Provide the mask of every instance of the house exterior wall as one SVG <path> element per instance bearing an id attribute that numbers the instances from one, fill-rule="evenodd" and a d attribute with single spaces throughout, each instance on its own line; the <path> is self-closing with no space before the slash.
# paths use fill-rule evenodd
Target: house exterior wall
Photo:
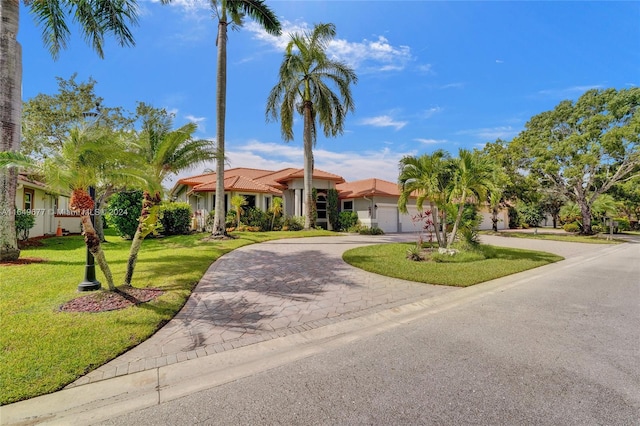
<path id="1" fill-rule="evenodd" d="M 34 214 L 35 218 L 35 223 L 29 232 L 29 238 L 39 237 L 47 235 L 55 235 L 58 225 L 62 228 L 72 233 L 78 233 L 82 232 L 81 223 L 79 216 L 72 214 L 69 209 L 69 198 L 65 196 L 48 194 L 44 188 L 25 182 L 21 182 L 16 192 L 15 205 L 17 209 L 17 213 L 28 213 L 24 208 L 29 208 L 29 213 Z M 31 201 L 31 205 L 25 205 L 25 194 L 32 194 Z"/>
<path id="2" fill-rule="evenodd" d="M 493 230 L 492 214 L 489 209 L 489 208 L 485 206 L 481 206 L 478 211 L 481 216 L 481 222 L 479 226 L 479 230 Z M 498 230 L 503 230 L 509 228 L 509 224 L 508 209 L 501 209 L 498 214 L 498 221 L 497 226 Z"/>

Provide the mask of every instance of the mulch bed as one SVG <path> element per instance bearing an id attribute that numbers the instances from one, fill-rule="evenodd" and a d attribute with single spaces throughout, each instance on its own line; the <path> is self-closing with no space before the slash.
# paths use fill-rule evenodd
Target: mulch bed
<path id="1" fill-rule="evenodd" d="M 165 292 L 159 289 L 148 288 L 121 287 L 114 291 L 102 290 L 96 291 L 69 301 L 60 307 L 60 310 L 66 312 L 101 312 L 110 311 L 128 308 L 128 307 L 151 301 Z"/>
<path id="2" fill-rule="evenodd" d="M 43 263 L 48 261 L 45 259 L 33 257 L 27 257 L 21 258 L 23 257 L 19 258 L 19 259 L 11 261 L 0 261 L 0 266 L 21 265 L 31 264 L 34 263 Z"/>

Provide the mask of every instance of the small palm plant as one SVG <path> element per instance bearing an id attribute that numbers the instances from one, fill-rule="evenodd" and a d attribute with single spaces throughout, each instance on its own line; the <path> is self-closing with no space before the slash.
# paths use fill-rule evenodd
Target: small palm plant
<path id="1" fill-rule="evenodd" d="M 282 204 L 282 200 L 283 201 L 281 197 L 274 197 L 273 200 L 272 207 L 271 205 L 270 211 L 272 214 L 272 219 L 270 229 L 272 232 L 273 230 L 276 217 L 281 215 L 283 210 Z"/>
<path id="2" fill-rule="evenodd" d="M 243 212 L 243 207 L 247 205 L 247 201 L 245 196 L 239 195 L 235 195 L 231 198 L 230 202 L 234 209 L 235 209 L 237 222 L 237 228 L 239 228 L 241 223 L 240 219 Z"/>

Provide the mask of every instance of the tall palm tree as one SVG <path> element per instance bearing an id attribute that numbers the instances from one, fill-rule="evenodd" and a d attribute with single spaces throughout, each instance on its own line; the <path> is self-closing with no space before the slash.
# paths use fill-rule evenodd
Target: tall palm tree
<path id="1" fill-rule="evenodd" d="M 487 193 L 493 188 L 494 164 L 490 161 L 488 157 L 482 155 L 478 152 L 474 152 L 464 149 L 459 149 L 459 158 L 454 160 L 454 164 L 453 173 L 448 192 L 450 202 L 458 205 L 458 210 L 451 234 L 447 243 L 447 248 L 454 242 L 464 209 L 465 204 L 471 201 L 477 204 L 482 201 L 487 199 Z"/>
<path id="2" fill-rule="evenodd" d="M 446 247 L 446 216 L 444 216 L 442 225 L 443 231 L 441 235 L 439 213 L 446 213 L 444 206 L 448 202 L 445 191 L 450 179 L 450 170 L 451 158 L 445 150 L 437 150 L 432 155 L 424 154 L 418 157 L 410 156 L 403 157 L 400 162 L 400 172 L 398 180 L 401 191 L 398 203 L 399 211 L 407 213 L 407 203 L 412 193 L 417 194 L 416 205 L 418 209 L 422 210 L 424 201 L 428 200 L 432 216 L 433 224 L 436 230 L 436 236 L 439 247 Z"/>
<path id="3" fill-rule="evenodd" d="M 229 22 L 232 26 L 241 27 L 244 17 L 248 16 L 258 23 L 267 33 L 274 35 L 281 35 L 281 26 L 277 17 L 270 8 L 266 6 L 265 1 L 261 0 L 210 0 L 211 6 L 218 18 L 217 48 L 216 97 L 216 142 L 217 146 L 216 153 L 216 177 L 215 210 L 212 236 L 226 236 L 225 221 L 225 200 L 224 193 L 225 139 L 227 51 L 227 33 Z"/>
<path id="4" fill-rule="evenodd" d="M 110 34 L 114 36 L 120 45 L 133 45 L 134 41 L 129 26 L 137 24 L 137 10 L 135 0 L 105 0 L 97 2 L 81 2 L 70 0 L 47 1 L 25 0 L 25 4 L 43 27 L 43 40 L 54 58 L 58 57 L 60 50 L 66 47 L 70 32 L 65 20 L 71 15 L 78 22 L 82 33 L 101 58 L 104 54 L 103 47 L 105 35 Z M 20 144 L 20 137 L 22 69 L 21 47 L 16 38 L 19 27 L 19 0 L 0 0 L 0 59 L 0 105 L 0 128 L 2 132 L 0 139 L 0 152 L 19 152 Z M 0 260 L 15 260 L 20 256 L 15 231 L 15 214 L 13 210 L 17 181 L 17 170 L 10 168 L 0 170 L 0 210 L 7 213 L 0 216 Z"/>
<path id="5" fill-rule="evenodd" d="M 175 174 L 214 159 L 215 155 L 212 142 L 207 140 L 197 140 L 193 138 L 193 134 L 197 129 L 197 124 L 189 123 L 176 130 L 171 130 L 173 126 L 173 117 L 163 109 L 157 109 L 140 102 L 137 108 L 137 113 L 142 119 L 142 130 L 137 136 L 135 153 L 137 158 L 141 159 L 146 166 L 147 185 L 143 194 L 142 208 L 138 226 L 133 237 L 127 264 L 127 269 L 123 284 L 130 287 L 138 255 L 144 238 L 157 230 L 156 226 L 161 198 L 162 182 L 171 174 Z"/>
<path id="6" fill-rule="evenodd" d="M 280 115 L 282 136 L 285 141 L 294 140 L 293 127 L 294 112 L 297 111 L 303 118 L 304 167 L 305 229 L 310 229 L 313 219 L 312 179 L 314 164 L 312 150 L 317 138 L 316 121 L 321 125 L 326 137 L 335 137 L 343 133 L 346 113 L 355 109 L 349 85 L 357 83 L 357 75 L 346 63 L 330 59 L 326 52 L 329 43 L 336 35 L 335 24 L 316 24 L 312 32 L 308 32 L 291 34 L 279 72 L 279 81 L 272 89 L 267 100 L 266 113 L 267 119 L 276 121 Z M 339 96 L 331 89 L 330 84 L 338 89 Z"/>

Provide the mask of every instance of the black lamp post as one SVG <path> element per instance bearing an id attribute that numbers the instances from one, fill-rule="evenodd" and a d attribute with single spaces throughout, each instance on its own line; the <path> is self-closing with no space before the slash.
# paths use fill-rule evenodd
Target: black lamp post
<path id="1" fill-rule="evenodd" d="M 90 291 L 99 290 L 101 287 L 101 283 L 96 279 L 95 270 L 95 260 L 92 254 L 87 246 L 86 253 L 86 258 L 85 273 L 83 281 L 78 285 L 78 291 Z M 93 187 L 89 187 L 89 193 L 93 201 L 95 198 L 95 190 Z M 95 223 L 95 217 L 92 211 L 90 214 L 90 219 L 93 226 Z"/>
<path id="2" fill-rule="evenodd" d="M 78 286 L 78 291 L 93 291 L 101 289 L 101 283 L 96 279 L 95 270 L 95 259 L 87 246 L 86 253 L 86 258 L 85 273 L 83 281 Z M 99 112 L 99 105 L 95 105 L 98 112 L 91 111 L 83 113 L 83 117 L 97 117 Z M 95 204 L 95 189 L 91 186 L 89 189 L 89 194 L 92 200 Z M 90 211 L 90 218 L 91 222 L 95 227 L 95 207 L 91 213 Z"/>

